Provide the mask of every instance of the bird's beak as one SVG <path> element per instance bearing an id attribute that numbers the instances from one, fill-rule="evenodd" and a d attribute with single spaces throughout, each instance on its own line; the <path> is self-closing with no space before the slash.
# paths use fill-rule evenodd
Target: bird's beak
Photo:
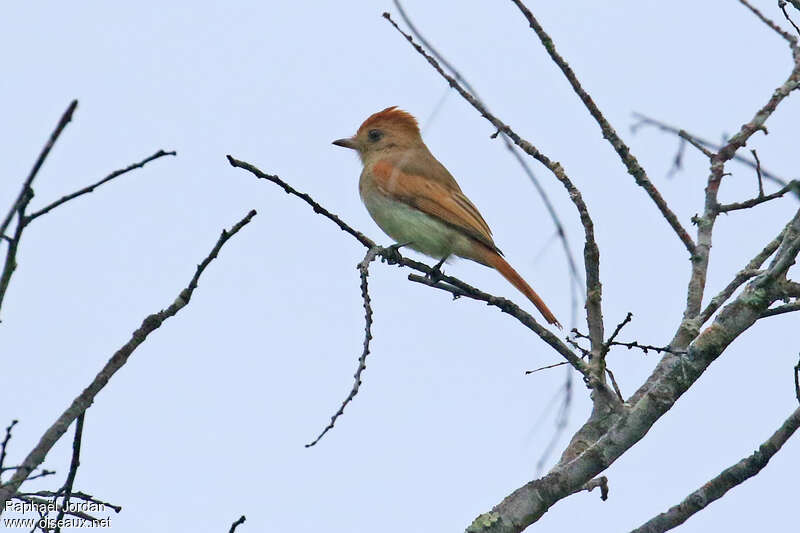
<path id="1" fill-rule="evenodd" d="M 357 150 L 357 144 L 354 138 L 346 138 L 342 139 L 334 140 L 332 144 L 343 147 L 352 149 Z"/>

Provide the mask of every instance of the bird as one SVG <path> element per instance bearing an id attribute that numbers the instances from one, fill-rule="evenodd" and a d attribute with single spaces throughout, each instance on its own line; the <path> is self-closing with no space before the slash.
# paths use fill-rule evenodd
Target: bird
<path id="1" fill-rule="evenodd" d="M 364 166 L 359 181 L 360 196 L 369 214 L 381 229 L 393 240 L 440 261 L 434 268 L 434 274 L 441 274 L 440 267 L 452 255 L 465 258 L 494 269 L 531 301 L 549 324 L 562 328 L 559 322 L 541 298 L 504 258 L 502 253 L 494 242 L 490 228 L 474 204 L 467 197 L 451 174 L 433 155 L 423 141 L 417 120 L 410 113 L 392 106 L 370 115 L 360 126 L 354 136 L 333 141 L 334 145 L 355 150 Z"/>

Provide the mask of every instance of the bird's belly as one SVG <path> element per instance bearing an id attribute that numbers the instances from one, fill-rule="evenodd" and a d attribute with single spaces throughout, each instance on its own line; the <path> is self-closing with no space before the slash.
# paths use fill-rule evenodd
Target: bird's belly
<path id="1" fill-rule="evenodd" d="M 465 251 L 469 249 L 469 239 L 459 231 L 439 220 L 403 203 L 378 194 L 372 194 L 361 197 L 369 213 L 381 229 L 398 243 L 408 243 L 409 247 L 436 259 L 441 259 L 453 254 L 463 256 Z"/>

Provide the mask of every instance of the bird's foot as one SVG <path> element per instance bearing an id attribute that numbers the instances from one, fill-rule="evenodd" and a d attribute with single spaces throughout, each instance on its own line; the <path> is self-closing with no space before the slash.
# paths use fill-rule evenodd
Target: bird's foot
<path id="1" fill-rule="evenodd" d="M 410 244 L 410 241 L 405 243 L 397 243 L 385 248 L 384 247 L 384 252 L 382 255 L 382 261 L 385 261 L 387 264 L 392 265 L 398 264 L 402 260 L 402 256 L 399 252 L 399 249 Z"/>
<path id="2" fill-rule="evenodd" d="M 444 277 L 444 273 L 442 272 L 441 268 L 445 261 L 446 261 L 447 257 L 444 257 L 435 265 L 431 269 L 425 276 L 428 279 L 434 282 L 438 282 Z"/>

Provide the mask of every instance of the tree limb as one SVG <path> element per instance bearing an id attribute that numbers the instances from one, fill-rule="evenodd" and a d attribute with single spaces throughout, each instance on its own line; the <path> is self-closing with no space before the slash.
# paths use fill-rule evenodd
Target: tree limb
<path id="1" fill-rule="evenodd" d="M 727 468 L 686 497 L 681 503 L 654 517 L 630 533 L 660 533 L 674 528 L 682 524 L 696 513 L 702 510 L 710 504 L 724 496 L 728 491 L 759 473 L 795 432 L 800 426 L 800 407 L 786 419 L 780 428 L 751 455 L 742 459 L 735 464 Z"/>
<path id="2" fill-rule="evenodd" d="M 0 226 L 0 235 L 4 235 L 9 224 L 23 199 L 27 194 L 37 174 L 55 143 L 67 125 L 72 119 L 73 114 L 78 104 L 78 100 L 73 100 L 63 114 L 53 132 L 43 148 L 32 169 L 23 184 L 21 191 Z"/>
<path id="3" fill-rule="evenodd" d="M 521 0 L 512 0 L 525 17 L 531 27 L 537 35 L 553 61 L 563 73 L 574 90 L 602 130 L 603 136 L 612 146 L 631 175 L 635 178 L 636 183 L 645 190 L 686 248 L 690 255 L 694 255 L 695 243 L 680 223 L 659 192 L 648 178 L 647 174 L 629 148 L 619 136 L 604 116 L 591 97 L 583 88 L 569 65 L 557 51 L 554 43 L 534 16 Z"/>
<path id="4" fill-rule="evenodd" d="M 87 387 L 45 432 L 37 444 L 28 455 L 9 481 L 0 487 L 0 514 L 6 501 L 15 495 L 19 487 L 27 478 L 32 471 L 42 463 L 50 450 L 66 431 L 73 421 L 83 413 L 93 402 L 96 396 L 107 384 L 113 375 L 125 364 L 136 348 L 144 342 L 150 334 L 157 329 L 169 318 L 175 315 L 188 304 L 203 272 L 216 257 L 224 244 L 256 215 L 256 211 L 252 210 L 229 230 L 223 230 L 216 244 L 208 255 L 198 266 L 194 275 L 188 284 L 168 308 L 150 315 L 144 319 L 141 325 L 132 335 L 131 339 L 114 354 Z"/>
<path id="5" fill-rule="evenodd" d="M 595 432 L 583 432 L 599 436 L 590 440 L 573 439 L 561 462 L 545 476 L 530 482 L 511 493 L 490 512 L 479 516 L 467 530 L 472 533 L 518 533 L 540 518 L 553 504 L 573 493 L 604 470 L 645 435 L 655 423 L 723 352 L 738 336 L 752 326 L 768 306 L 780 297 L 779 278 L 800 250 L 800 211 L 798 211 L 770 268 L 750 282 L 738 297 L 722 309 L 712 324 L 700 333 L 689 346 L 686 355 L 666 355 L 659 364 L 663 370 L 655 377 L 651 377 L 636 401 L 630 400 L 625 404 L 631 407 L 612 414 L 608 420 L 591 420 L 584 426 L 594 426 Z"/>

